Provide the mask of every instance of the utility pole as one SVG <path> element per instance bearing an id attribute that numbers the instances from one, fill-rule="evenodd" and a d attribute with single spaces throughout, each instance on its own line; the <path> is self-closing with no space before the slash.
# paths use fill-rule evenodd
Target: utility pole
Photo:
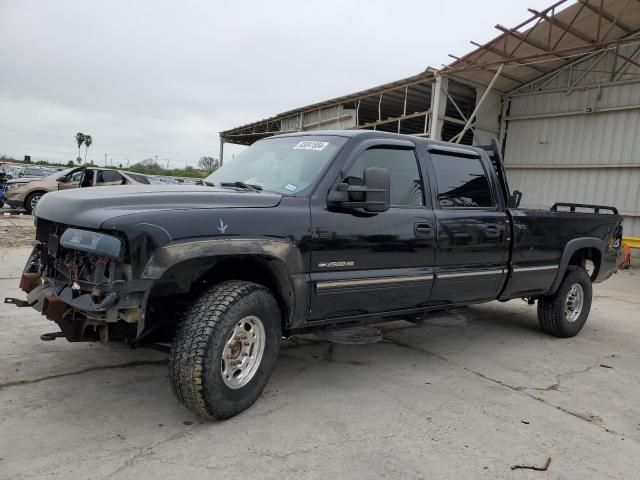
<path id="1" fill-rule="evenodd" d="M 105 153 L 104 155 L 105 157 L 105 159 L 104 164 L 106 168 L 107 165 L 107 153 Z"/>

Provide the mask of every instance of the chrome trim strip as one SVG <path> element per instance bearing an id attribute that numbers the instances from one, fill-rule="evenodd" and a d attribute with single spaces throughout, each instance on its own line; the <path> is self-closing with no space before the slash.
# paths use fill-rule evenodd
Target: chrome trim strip
<path id="1" fill-rule="evenodd" d="M 514 268 L 514 273 L 524 272 L 531 271 L 555 270 L 559 269 L 558 265 L 545 265 L 547 266 L 525 267 L 518 267 Z"/>
<path id="2" fill-rule="evenodd" d="M 433 274 L 429 274 L 427 275 L 397 276 L 393 277 L 385 277 L 369 278 L 326 281 L 317 282 L 316 287 L 319 290 L 324 290 L 333 288 L 378 285 L 404 283 L 423 281 L 433 281 Z"/>
<path id="3" fill-rule="evenodd" d="M 436 274 L 437 278 L 441 278 L 443 279 L 447 278 L 468 277 L 476 276 L 495 275 L 500 275 L 504 273 L 504 269 L 498 269 L 494 270 L 487 270 L 471 272 L 453 272 L 449 273 L 445 272 L 439 273 Z"/>

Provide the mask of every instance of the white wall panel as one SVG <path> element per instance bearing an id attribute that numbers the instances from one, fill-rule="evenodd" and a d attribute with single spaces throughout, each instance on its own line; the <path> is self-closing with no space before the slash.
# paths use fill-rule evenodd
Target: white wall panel
<path id="1" fill-rule="evenodd" d="M 532 115 L 543 115 L 583 111 L 587 108 L 597 109 L 640 105 L 640 83 L 635 83 L 580 90 L 547 92 L 513 97 L 511 103 L 504 156 L 511 188 L 523 191 L 523 206 L 548 208 L 556 201 L 603 204 L 616 206 L 625 215 L 625 236 L 640 236 L 640 109 L 525 119 Z M 597 72 L 586 76 L 585 81 L 599 80 Z M 562 76 L 551 87 L 562 85 Z"/>
<path id="2" fill-rule="evenodd" d="M 617 168 L 613 169 L 582 169 L 576 170 L 511 168 L 507 167 L 507 172 L 510 188 L 519 190 L 523 192 L 522 207 L 548 209 L 554 203 L 560 201 L 564 202 L 585 203 L 608 205 L 617 207 L 621 214 L 625 214 L 625 236 L 640 236 L 640 217 L 635 216 L 640 212 L 640 169 Z"/>

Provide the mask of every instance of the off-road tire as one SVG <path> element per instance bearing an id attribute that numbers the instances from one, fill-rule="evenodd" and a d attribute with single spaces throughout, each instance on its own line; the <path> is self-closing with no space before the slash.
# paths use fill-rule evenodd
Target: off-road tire
<path id="1" fill-rule="evenodd" d="M 261 394 L 276 364 L 281 338 L 281 319 L 280 310 L 274 297 L 268 289 L 255 283 L 233 280 L 218 284 L 200 294 L 185 312 L 177 329 L 169 360 L 169 378 L 174 393 L 180 402 L 199 416 L 211 419 L 224 419 L 234 416 L 252 405 Z M 256 371 L 246 385 L 232 390 L 226 385 L 222 375 L 222 356 L 228 339 L 238 322 L 248 316 L 258 317 L 264 326 L 265 340 L 262 358 Z"/>
<path id="2" fill-rule="evenodd" d="M 26 209 L 29 214 L 32 214 L 33 212 L 32 202 L 35 197 L 39 197 L 41 198 L 45 193 L 46 192 L 41 192 L 37 191 L 39 192 L 33 192 L 26 197 L 24 204 L 25 209 Z"/>
<path id="3" fill-rule="evenodd" d="M 539 323 L 543 331 L 557 337 L 564 338 L 572 337 L 578 334 L 585 324 L 589 314 L 592 301 L 592 284 L 590 276 L 583 268 L 572 265 L 568 267 L 567 272 L 556 293 L 552 295 L 540 298 L 538 301 L 537 311 Z M 584 295 L 582 309 L 577 319 L 570 323 L 565 317 L 565 303 L 569 292 L 573 284 L 579 284 L 582 288 Z"/>

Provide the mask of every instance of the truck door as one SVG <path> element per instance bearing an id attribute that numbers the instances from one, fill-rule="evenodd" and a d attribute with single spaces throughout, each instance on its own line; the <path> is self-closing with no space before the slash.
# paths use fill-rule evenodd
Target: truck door
<path id="1" fill-rule="evenodd" d="M 390 177 L 390 210 L 379 213 L 367 213 L 361 209 L 333 210 L 327 208 L 326 200 L 311 203 L 312 244 L 310 280 L 312 285 L 310 320 L 315 321 L 340 317 L 346 317 L 417 308 L 427 304 L 432 285 L 435 244 L 434 216 L 430 204 L 430 193 L 425 194 L 425 186 L 419 166 L 414 144 L 408 141 L 368 140 L 359 145 L 349 156 L 336 183 L 362 184 L 364 169 L 370 167 L 381 167 L 388 170 Z"/>
<path id="2" fill-rule="evenodd" d="M 428 167 L 432 186 L 437 235 L 437 250 L 435 262 L 435 280 L 431 298 L 431 304 L 445 304 L 489 300 L 495 299 L 507 272 L 509 232 L 507 216 L 487 157 L 470 149 L 431 145 L 429 149 L 430 161 Z"/>

